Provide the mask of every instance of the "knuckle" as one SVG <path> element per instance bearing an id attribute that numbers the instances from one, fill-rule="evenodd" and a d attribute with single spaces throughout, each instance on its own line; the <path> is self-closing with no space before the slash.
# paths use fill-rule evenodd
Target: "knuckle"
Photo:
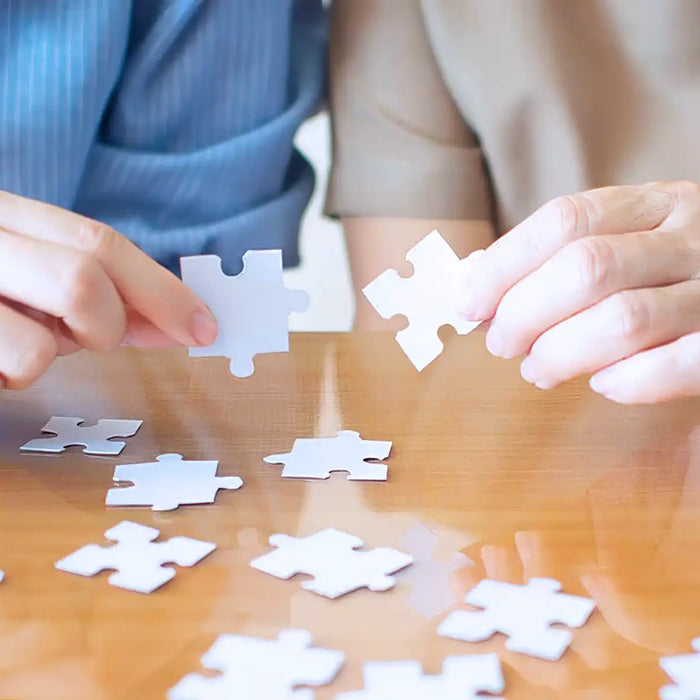
<path id="1" fill-rule="evenodd" d="M 610 241 L 599 237 L 587 237 L 574 242 L 569 246 L 576 279 L 584 288 L 597 292 L 603 292 L 609 288 L 611 279 L 614 275 L 617 265 L 617 261 L 614 247 Z"/>
<path id="2" fill-rule="evenodd" d="M 118 235 L 116 231 L 108 225 L 101 222 L 89 219 L 85 219 L 81 224 L 79 234 L 83 249 L 88 253 L 99 260 L 103 260 L 107 257 L 114 246 Z"/>
<path id="3" fill-rule="evenodd" d="M 647 337 L 651 329 L 651 316 L 649 307 L 642 292 L 624 291 L 611 298 L 616 324 L 622 337 L 630 341 L 642 341 Z"/>
<path id="4" fill-rule="evenodd" d="M 100 289 L 102 273 L 100 264 L 89 255 L 82 253 L 77 253 L 65 267 L 63 271 L 61 283 L 61 305 L 66 316 L 78 316 L 85 313 L 95 301 Z"/>
<path id="5" fill-rule="evenodd" d="M 591 213 L 590 208 L 590 199 L 583 194 L 571 195 L 561 196 L 551 200 L 549 205 L 560 222 L 560 225 L 565 241 L 572 241 L 578 238 L 588 235 L 590 228 Z"/>
<path id="6" fill-rule="evenodd" d="M 45 328 L 38 326 L 27 339 L 27 345 L 12 366 L 5 368 L 4 374 L 7 381 L 8 389 L 25 389 L 35 382 L 46 370 L 55 358 L 58 352 L 58 344 L 54 335 Z"/>

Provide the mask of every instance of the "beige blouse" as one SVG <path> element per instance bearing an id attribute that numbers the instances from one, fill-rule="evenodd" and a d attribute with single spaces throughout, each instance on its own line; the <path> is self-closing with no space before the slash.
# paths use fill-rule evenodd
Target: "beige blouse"
<path id="1" fill-rule="evenodd" d="M 604 185 L 634 183 L 663 179 L 700 179 L 700 1 L 689 0 L 334 0 L 332 7 L 330 71 L 334 161 L 327 198 L 327 212 L 340 216 L 492 219 L 498 230 L 505 231 L 551 197 Z"/>

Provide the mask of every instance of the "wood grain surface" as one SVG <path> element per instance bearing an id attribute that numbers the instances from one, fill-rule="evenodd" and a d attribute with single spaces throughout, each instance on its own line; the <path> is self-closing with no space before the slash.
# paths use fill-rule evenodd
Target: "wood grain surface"
<path id="1" fill-rule="evenodd" d="M 186 673 L 202 670 L 199 659 L 221 632 L 273 638 L 284 628 L 308 628 L 318 646 L 345 650 L 346 664 L 335 682 L 315 695 L 321 700 L 360 686 L 364 661 L 414 659 L 435 674 L 446 656 L 497 651 L 503 661 L 507 698 L 654 698 L 668 680 L 658 666 L 659 655 L 691 652 L 690 641 L 700 634 L 700 406 L 697 400 L 642 407 L 617 406 L 593 394 L 583 380 L 546 393 L 521 381 L 517 363 L 494 359 L 485 350 L 481 330 L 463 338 L 448 337 L 446 353 L 418 375 L 389 334 L 296 335 L 289 354 L 259 356 L 251 379 L 233 378 L 226 359 L 189 359 L 185 349 L 148 351 L 122 350 L 106 355 L 83 353 L 62 360 L 31 390 L 0 395 L 0 567 L 7 575 L 0 587 L 0 698 L 49 699 L 161 698 Z M 507 652 L 500 634 L 488 642 L 468 644 L 439 637 L 435 630 L 450 610 L 461 608 L 467 590 L 485 576 L 519 583 L 535 575 L 558 578 L 567 592 L 595 597 L 598 607 L 559 663 L 551 663 Z M 285 582 L 251 569 L 249 561 L 267 551 L 270 534 L 306 535 L 331 525 L 363 538 L 368 547 L 391 546 L 421 554 L 420 571 L 407 569 L 390 592 L 357 591 L 332 602 L 303 590 L 300 576 Z M 125 518 L 156 527 L 164 538 L 180 534 L 217 543 L 218 549 L 194 568 L 177 568 L 176 578 L 149 596 L 110 587 L 106 573 L 88 579 L 54 570 L 54 562 L 86 543 L 106 544 L 103 532 Z M 219 459 L 219 474 L 243 477 L 243 489 L 220 492 L 215 504 L 155 513 L 146 508 L 107 508 L 104 503 L 115 465 L 150 461 L 163 452 L 179 452 L 187 459 Z M 330 436 L 340 429 L 358 430 L 365 439 L 393 440 L 388 483 L 351 483 L 342 472 L 315 482 L 280 478 L 281 467 L 264 464 L 263 456 L 290 450 L 296 437 Z M 144 424 L 119 457 L 88 457 L 77 447 L 58 455 L 19 453 L 18 446 L 36 436 L 51 415 L 142 419 Z"/>

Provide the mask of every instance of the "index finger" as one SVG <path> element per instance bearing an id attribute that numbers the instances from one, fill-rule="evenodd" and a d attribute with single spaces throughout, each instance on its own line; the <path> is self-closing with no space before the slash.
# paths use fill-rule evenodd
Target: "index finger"
<path id="1" fill-rule="evenodd" d="M 164 333 L 184 345 L 209 345 L 216 339 L 216 323 L 205 304 L 183 282 L 124 237 L 105 224 L 49 204 L 28 199 L 6 192 L 0 192 L 0 226 L 20 234 L 70 247 L 93 257 L 101 264 L 125 302 Z"/>
<path id="2" fill-rule="evenodd" d="M 667 218 L 673 207 L 675 198 L 669 187 L 662 182 L 638 186 L 619 186 L 602 188 L 551 200 L 487 248 L 476 265 L 470 265 L 464 280 L 459 307 L 464 316 L 471 320 L 483 320 L 493 317 L 504 294 L 518 282 L 537 269 L 568 243 L 585 236 L 611 235 L 655 229 Z"/>

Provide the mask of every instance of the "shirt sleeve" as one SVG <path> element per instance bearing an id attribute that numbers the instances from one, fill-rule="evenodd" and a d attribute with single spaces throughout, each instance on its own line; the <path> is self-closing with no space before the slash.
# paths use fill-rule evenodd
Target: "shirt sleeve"
<path id="1" fill-rule="evenodd" d="M 330 34 L 330 103 L 332 115 L 334 159 L 327 193 L 326 210 L 329 215 L 353 217 L 401 217 L 467 219 L 490 219 L 491 209 L 488 179 L 478 141 L 459 112 L 445 84 L 427 36 L 419 0 L 333 0 Z"/>

